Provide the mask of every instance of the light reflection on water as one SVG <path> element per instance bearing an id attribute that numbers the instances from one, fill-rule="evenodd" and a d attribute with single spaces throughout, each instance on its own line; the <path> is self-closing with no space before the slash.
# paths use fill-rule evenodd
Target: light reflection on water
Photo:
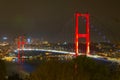
<path id="1" fill-rule="evenodd" d="M 25 62 L 26 63 L 18 63 L 14 62 L 16 63 L 10 62 L 6 62 L 7 74 L 9 75 L 13 75 L 15 73 L 21 74 L 21 72 L 24 73 L 22 72 L 26 73 L 30 73 L 34 71 L 39 64 L 37 64 L 34 60 L 31 65 L 30 61 L 29 63 Z"/>
<path id="2" fill-rule="evenodd" d="M 35 67 L 29 64 L 25 63 L 23 63 L 22 65 L 21 63 L 20 70 L 23 70 L 29 73 L 33 72 L 35 68 Z"/>

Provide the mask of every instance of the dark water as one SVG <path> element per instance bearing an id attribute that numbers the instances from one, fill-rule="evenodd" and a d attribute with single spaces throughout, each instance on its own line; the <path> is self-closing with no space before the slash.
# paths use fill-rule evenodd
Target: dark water
<path id="1" fill-rule="evenodd" d="M 34 71 L 35 69 L 35 64 L 34 66 L 30 64 L 24 63 L 19 65 L 19 66 L 23 68 L 20 69 L 24 71 L 26 71 L 24 72 L 30 73 Z"/>
<path id="2" fill-rule="evenodd" d="M 22 76 L 28 74 L 32 73 L 33 72 L 37 69 L 38 65 L 42 65 L 40 60 L 33 60 L 31 61 L 25 61 L 25 63 L 17 63 L 13 62 L 15 63 L 11 62 L 6 62 L 7 71 L 7 75 L 13 75 L 13 73 L 16 73 L 20 75 L 23 74 Z M 116 63 L 114 62 L 109 61 L 105 59 L 97 58 L 93 59 L 95 60 L 99 63 L 106 64 L 108 64 L 111 71 L 112 72 L 113 71 L 114 72 L 115 67 L 116 69 Z"/>
<path id="3" fill-rule="evenodd" d="M 20 63 L 14 62 L 15 63 L 11 62 L 6 62 L 7 74 L 8 75 L 12 75 L 14 73 L 20 74 L 24 72 L 24 73 L 28 73 L 28 74 L 33 72 L 37 67 L 40 63 L 40 61 L 38 62 L 39 61 L 34 61 L 30 62 L 32 61 L 28 62 L 30 61 L 24 63 Z"/>

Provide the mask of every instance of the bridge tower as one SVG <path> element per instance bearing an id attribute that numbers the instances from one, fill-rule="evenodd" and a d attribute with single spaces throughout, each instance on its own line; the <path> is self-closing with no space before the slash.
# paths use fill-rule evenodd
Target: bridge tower
<path id="1" fill-rule="evenodd" d="M 89 55 L 90 53 L 90 45 L 89 47 L 90 43 L 90 39 L 89 26 L 89 15 L 87 12 L 86 14 L 76 13 L 75 16 L 75 21 L 76 19 L 75 24 L 75 55 L 77 58 L 79 51 L 79 38 L 85 38 L 86 40 L 86 54 L 84 55 Z M 79 22 L 79 17 L 85 17 L 86 21 L 86 33 L 83 34 L 79 33 L 79 24 L 78 20 Z"/>
<path id="2" fill-rule="evenodd" d="M 23 48 L 24 50 L 25 41 L 24 36 L 20 36 L 19 35 L 17 44 L 18 46 L 18 63 L 20 63 L 20 51 L 22 51 L 22 56 L 24 56 L 24 52 Z M 22 62 L 24 62 L 24 59 L 22 57 Z"/>
<path id="3" fill-rule="evenodd" d="M 18 63 L 20 63 L 20 53 L 21 41 L 20 42 L 21 37 L 19 35 L 17 43 L 18 50 L 17 48 L 18 52 Z"/>

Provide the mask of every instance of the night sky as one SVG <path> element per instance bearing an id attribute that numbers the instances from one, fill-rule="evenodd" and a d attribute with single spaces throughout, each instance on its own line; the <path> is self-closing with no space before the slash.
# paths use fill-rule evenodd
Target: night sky
<path id="1" fill-rule="evenodd" d="M 111 41 L 120 41 L 120 0 L 0 0 L 0 38 L 4 36 L 7 36 L 8 38 L 12 38 L 16 37 L 20 35 L 24 35 L 27 37 L 32 36 L 30 37 L 37 38 L 44 40 L 47 40 L 51 42 L 62 42 L 66 41 L 69 42 L 73 42 L 74 40 L 74 33 L 75 29 L 74 25 L 75 21 L 74 14 L 76 11 L 83 13 L 84 13 L 88 12 L 90 15 L 91 35 L 91 41 L 102 41 L 106 40 Z"/>

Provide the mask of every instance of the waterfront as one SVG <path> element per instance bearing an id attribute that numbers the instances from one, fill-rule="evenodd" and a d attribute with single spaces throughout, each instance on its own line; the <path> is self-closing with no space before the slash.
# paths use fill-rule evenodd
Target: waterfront
<path id="1" fill-rule="evenodd" d="M 27 60 L 23 63 L 11 62 L 5 62 L 7 71 L 7 75 L 10 76 L 15 75 L 13 74 L 18 74 L 20 78 L 24 79 L 22 80 L 27 80 L 24 78 L 28 77 L 29 78 L 32 73 L 32 77 L 34 73 L 35 74 L 40 76 L 45 75 L 46 77 L 46 73 L 48 78 L 52 72 L 54 76 L 55 75 L 59 74 L 59 76 L 63 76 L 69 73 L 66 72 L 69 68 L 69 71 L 68 72 L 70 71 L 69 75 L 73 76 L 70 78 L 74 78 L 76 76 L 74 75 L 70 75 L 73 74 L 74 70 L 74 59 L 70 60 L 71 61 L 57 60 L 44 60 L 46 61 L 42 60 L 34 59 L 32 60 Z M 107 60 L 103 58 L 93 58 L 82 56 L 78 56 L 80 57 L 76 62 L 78 65 L 77 71 L 80 73 L 78 73 L 79 75 L 82 73 L 78 71 L 82 69 L 85 70 L 86 76 L 90 76 L 90 74 L 93 74 L 94 71 L 96 73 L 93 75 L 99 74 L 99 75 L 103 74 L 107 75 L 104 77 L 108 77 L 108 74 L 111 75 L 117 72 L 119 72 L 118 63 Z M 61 73 L 61 69 L 64 73 L 64 71 L 67 73 L 65 74 Z M 90 70 L 89 74 L 86 72 L 86 67 L 89 72 Z M 105 71 L 103 70 L 107 70 L 107 72 Z M 64 70 L 64 68 L 65 68 L 67 69 Z M 38 71 L 37 73 L 35 72 Z M 49 76 L 48 74 L 49 71 Z M 95 77 L 94 75 L 93 77 Z M 34 80 L 33 78 L 32 80 Z M 54 62 L 51 62 L 52 61 Z M 100 69 L 102 70 L 99 70 Z M 41 74 L 38 74 L 39 73 Z"/>

